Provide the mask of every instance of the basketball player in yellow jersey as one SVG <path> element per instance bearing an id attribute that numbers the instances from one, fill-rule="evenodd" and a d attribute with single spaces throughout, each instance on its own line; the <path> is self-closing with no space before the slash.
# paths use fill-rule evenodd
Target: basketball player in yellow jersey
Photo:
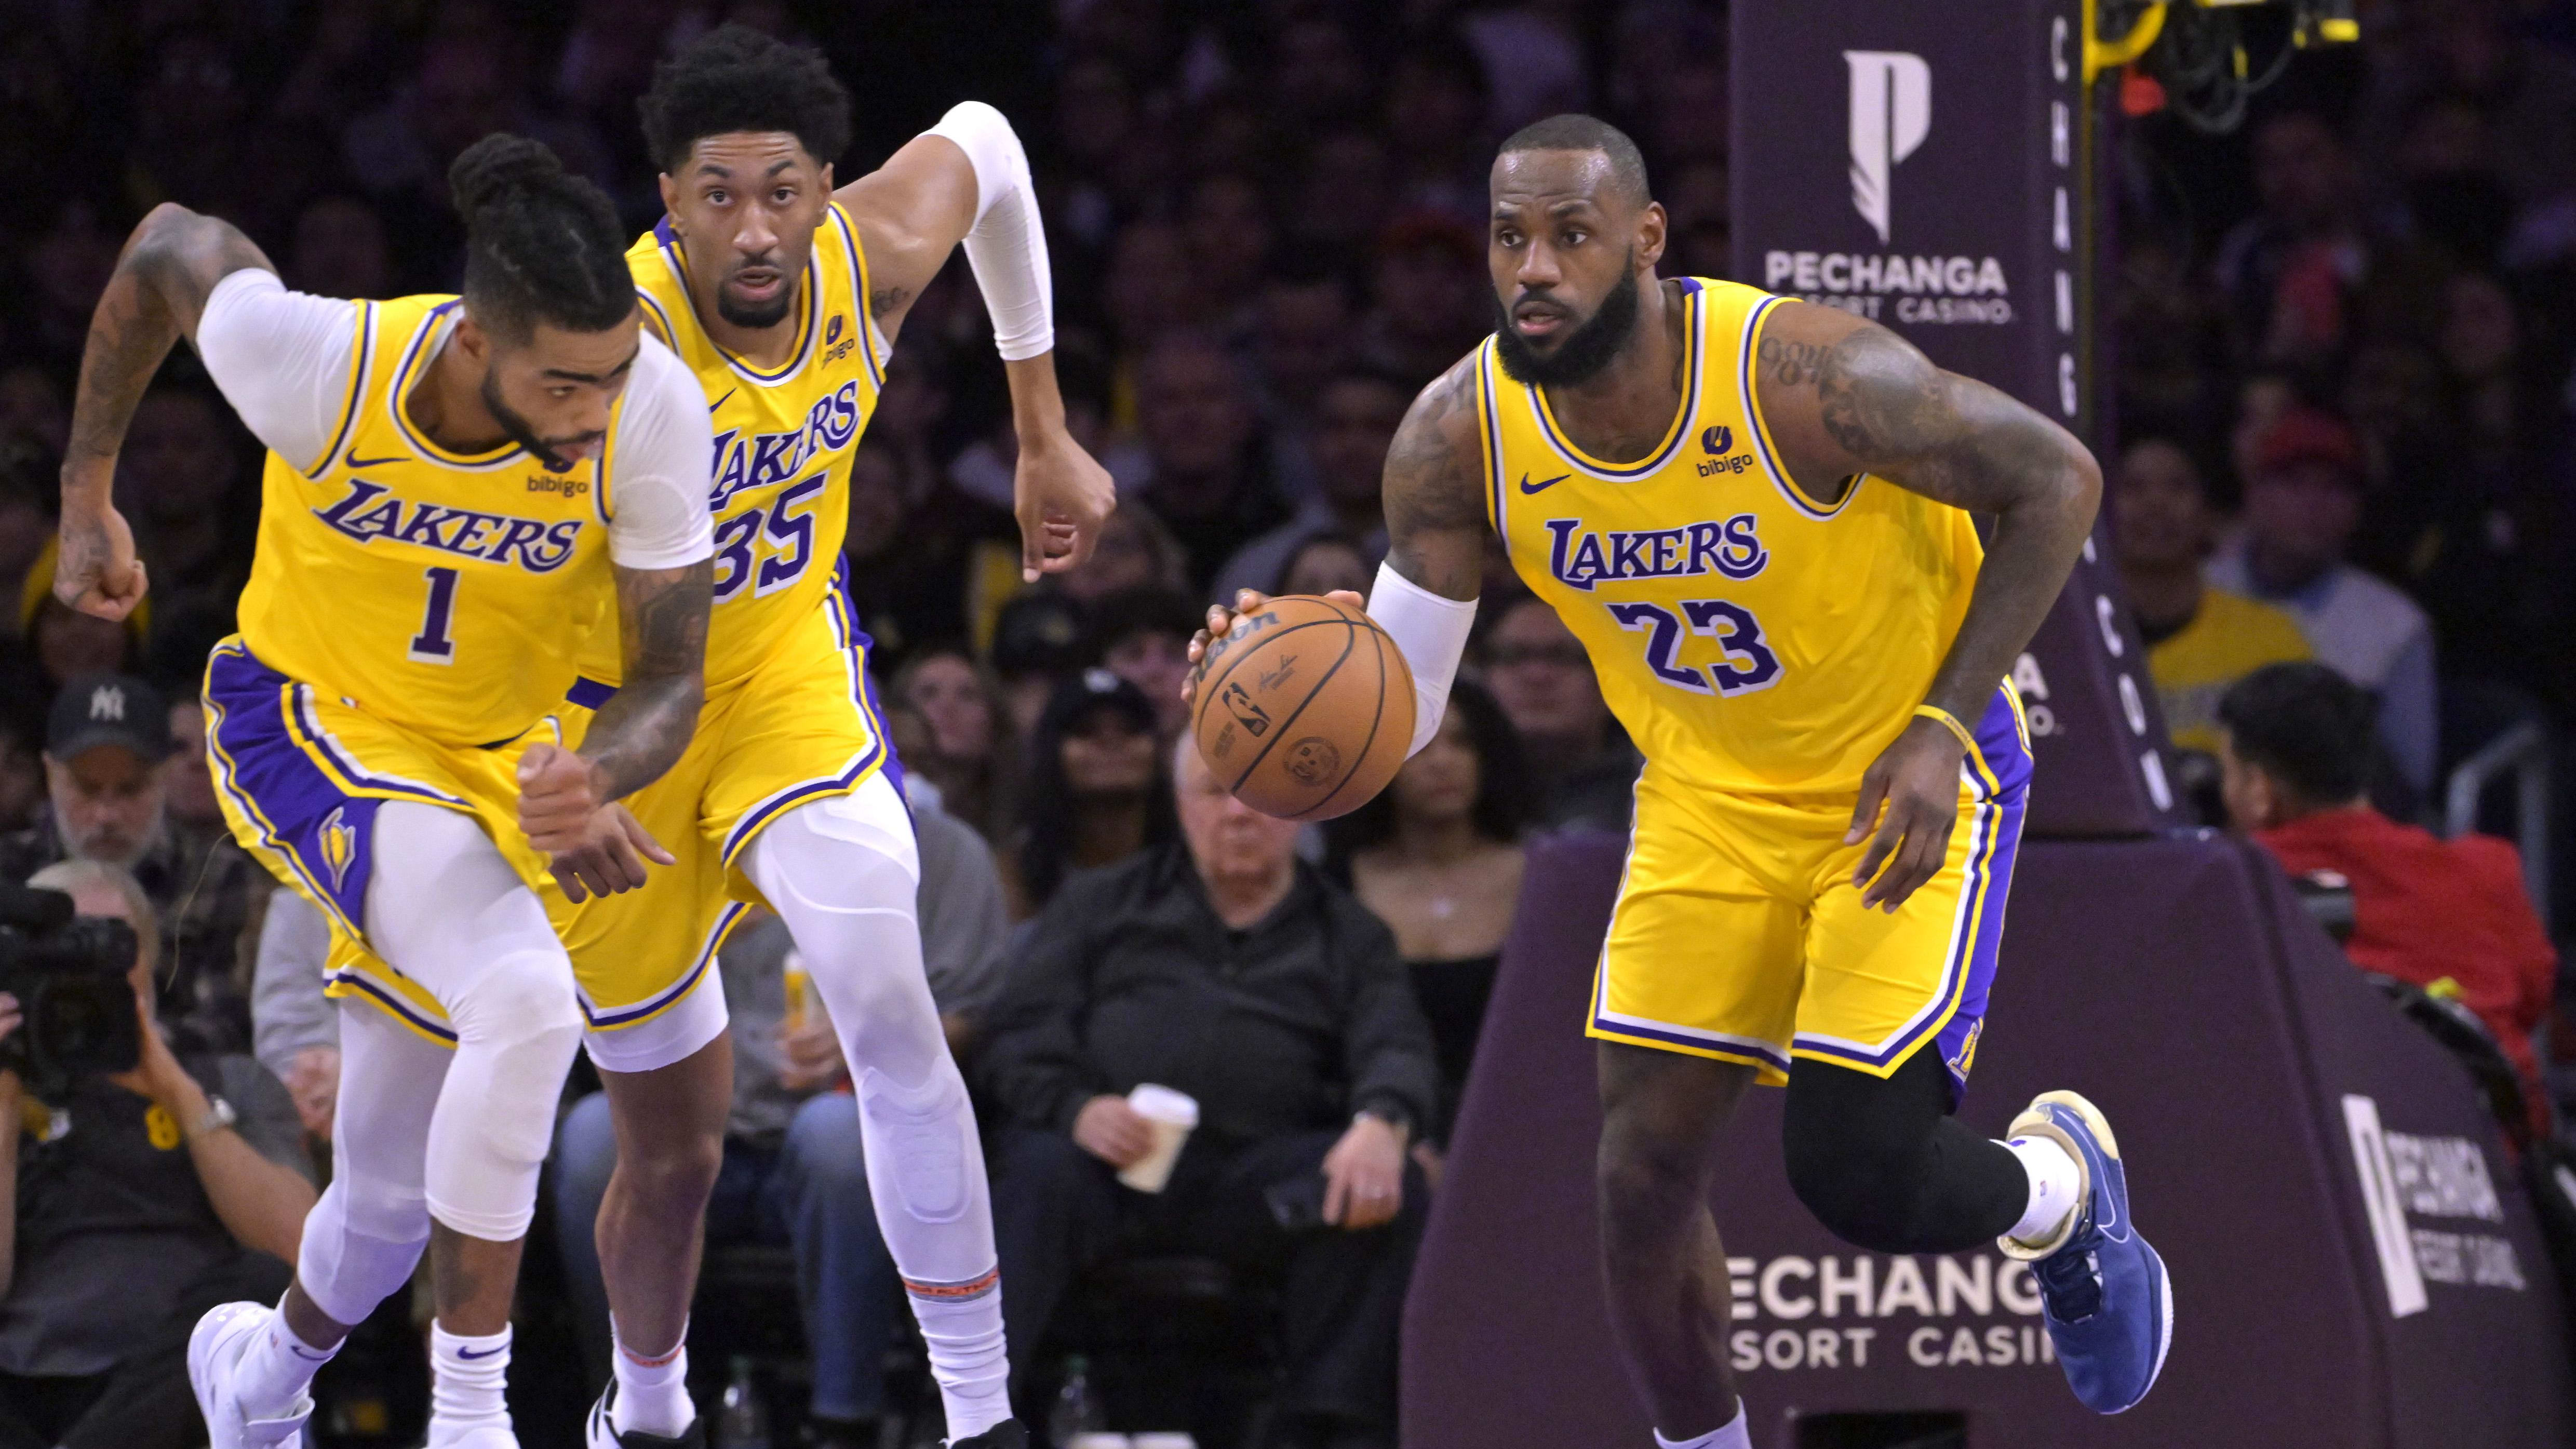
<path id="1" fill-rule="evenodd" d="M 1999 391 L 1938 369 L 1890 332 L 1842 312 L 1707 279 L 1657 279 L 1667 231 L 1633 142 L 1593 117 L 1559 115 L 1509 138 L 1493 166 L 1489 254 L 1498 331 L 1421 394 L 1391 447 L 1383 490 L 1392 546 L 1368 607 L 1403 649 L 1420 690 L 1416 750 L 1435 730 L 1472 621 L 1486 526 L 1498 530 L 1516 573 L 1582 640 L 1613 708 L 1645 756 L 1627 865 L 1589 1012 L 1605 1121 L 1598 1162 L 1603 1260 L 1613 1322 L 1663 1447 L 1748 1449 L 1751 1429 L 1728 1363 L 1729 1272 L 1708 1207 L 1712 1137 L 1752 1083 L 1787 1084 L 1785 1145 L 1791 1183 L 1826 1227 L 1873 1252 L 1946 1254 L 1993 1240 L 2034 1267 L 2056 1351 L 2081 1401 L 2103 1413 L 2128 1408 L 2152 1386 L 2171 1334 L 2164 1266 L 2132 1228 L 2118 1149 L 2100 1113 L 2073 1093 L 2047 1093 L 2014 1121 L 2012 1142 L 1984 1140 L 1953 1118 L 1982 1021 L 2030 769 L 2024 730 L 2005 675 L 2060 591 L 2095 517 L 2099 471 L 2075 439 Z M 1992 546 L 1981 550 L 1970 514 L 1993 515 Z"/>
<path id="2" fill-rule="evenodd" d="M 532 885 L 552 870 L 587 893 L 631 889 L 664 853 L 617 804 L 678 760 L 697 718 L 713 566 L 702 496 L 711 442 L 703 401 L 665 345 L 641 334 L 620 231 L 608 199 L 532 140 L 494 135 L 461 153 L 448 179 L 468 232 L 463 296 L 352 303 L 287 292 L 257 247 L 225 222 L 163 205 L 139 226 L 101 300 L 90 331 L 65 467 L 59 595 L 86 611 L 117 618 L 141 599 L 145 580 L 109 490 L 126 420 L 174 339 L 185 334 L 267 455 L 257 548 L 236 634 L 215 648 L 205 684 L 211 768 L 236 838 L 332 921 L 343 1062 L 332 1183 L 306 1218 L 295 1279 L 282 1305 L 222 1304 L 199 1321 L 188 1355 L 198 1403 L 218 1449 L 301 1442 L 314 1369 L 431 1251 L 440 1382 L 427 1442 L 436 1449 L 512 1449 L 504 1392 L 513 1286 L 562 1082 L 582 1027 L 571 964 Z M 585 636 L 604 623 L 622 638 L 628 687 L 567 750 L 557 720 Z M 224 1130 L 220 1109 L 188 1134 Z"/>
<path id="3" fill-rule="evenodd" d="M 1000 1449 L 1026 1442 L 1011 1414 L 990 1209 L 972 1111 L 926 985 L 915 908 L 919 870 L 899 773 L 869 691 L 867 641 L 839 579 L 850 456 L 875 407 L 890 345 L 912 302 L 962 243 L 993 321 L 1014 401 L 1025 568 L 1029 575 L 1078 563 L 1114 496 L 1107 475 L 1067 435 L 1055 380 L 1044 239 L 1018 138 L 990 106 L 963 104 L 873 172 L 838 188 L 831 164 L 850 141 L 849 100 L 820 57 L 740 27 L 721 27 L 663 64 L 640 109 L 668 215 L 628 253 L 648 325 L 695 371 L 718 441 L 706 497 L 716 548 L 706 701 L 692 747 L 671 772 L 628 804 L 680 861 L 631 894 L 559 903 L 620 1154 L 593 1227 L 612 1317 L 614 1378 L 589 1420 L 594 1449 L 659 1443 L 693 1433 L 683 1339 L 734 1076 L 714 951 L 751 901 L 780 913 L 839 1034 L 853 1081 L 875 1212 L 922 1329 L 953 1443 Z M 593 649 L 575 700 L 593 705 L 620 685 L 614 646 Z M 873 1413 L 828 1371 L 818 1378 L 814 1408 L 827 1421 Z"/>

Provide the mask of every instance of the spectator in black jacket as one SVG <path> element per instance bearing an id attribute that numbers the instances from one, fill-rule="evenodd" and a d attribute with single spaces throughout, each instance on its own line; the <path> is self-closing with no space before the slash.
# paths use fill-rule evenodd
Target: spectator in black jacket
<path id="1" fill-rule="evenodd" d="M 1424 1216 L 1424 1188 L 1405 1151 L 1414 1125 L 1428 1120 L 1437 1080 L 1429 1037 L 1387 928 L 1295 855 L 1298 826 L 1253 812 L 1223 791 L 1186 737 L 1173 751 L 1182 842 L 1067 881 L 1039 919 L 993 1013 L 983 1079 L 1008 1120 L 997 1144 L 996 1225 L 1015 1368 L 1024 1366 L 1075 1275 L 1103 1260 L 1141 1250 L 1201 1253 L 1279 1276 L 1287 1379 L 1280 1405 L 1307 1442 L 1336 1447 L 1392 1443 L 1398 1316 Z M 1200 1117 L 1163 1191 L 1149 1196 L 1118 1184 L 1117 1170 L 1148 1155 L 1152 1136 L 1124 1095 L 1148 1082 L 1195 1097 Z"/>

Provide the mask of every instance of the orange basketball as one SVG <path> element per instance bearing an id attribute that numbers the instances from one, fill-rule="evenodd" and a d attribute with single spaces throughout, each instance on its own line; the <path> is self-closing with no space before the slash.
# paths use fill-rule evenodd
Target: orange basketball
<path id="1" fill-rule="evenodd" d="M 1384 788 L 1405 760 L 1416 723 L 1413 678 L 1394 641 L 1360 610 L 1313 596 L 1284 596 L 1237 620 L 1228 635 L 1213 642 L 1196 667 L 1192 728 L 1201 756 L 1219 781 L 1243 802 L 1273 817 L 1320 821 L 1354 811 Z"/>

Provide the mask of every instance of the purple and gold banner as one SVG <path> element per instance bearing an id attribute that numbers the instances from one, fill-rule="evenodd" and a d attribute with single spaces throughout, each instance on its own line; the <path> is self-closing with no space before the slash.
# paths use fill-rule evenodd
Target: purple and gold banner
<path id="1" fill-rule="evenodd" d="M 2076 0 L 1739 0 L 1733 9 L 1731 174 L 1735 277 L 1767 289 L 1851 311 L 1897 331 L 1941 365 L 2009 392 L 2100 448 L 2090 404 L 2094 333 L 2087 270 L 2091 160 Z M 2029 709 L 2038 768 L 2028 830 L 2036 837 L 2141 835 L 2179 823 L 2143 647 L 2121 601 L 2104 533 L 2099 527 L 2067 589 L 2015 673 Z"/>

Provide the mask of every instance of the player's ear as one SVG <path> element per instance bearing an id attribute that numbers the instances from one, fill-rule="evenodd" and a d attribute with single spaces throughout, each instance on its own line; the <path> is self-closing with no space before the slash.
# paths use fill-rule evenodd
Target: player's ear
<path id="1" fill-rule="evenodd" d="M 1668 237 L 1668 217 L 1661 203 L 1650 201 L 1640 210 L 1635 241 L 1635 254 L 1647 273 L 1652 274 L 1666 248 Z"/>
<path id="2" fill-rule="evenodd" d="M 678 185 L 672 176 L 665 172 L 659 174 L 657 180 L 658 191 L 666 213 L 674 218 L 675 230 L 677 210 L 676 203 L 679 192 Z"/>
<path id="3" fill-rule="evenodd" d="M 459 319 L 453 339 L 468 358 L 488 364 L 491 351 L 490 338 L 468 308 Z"/>

